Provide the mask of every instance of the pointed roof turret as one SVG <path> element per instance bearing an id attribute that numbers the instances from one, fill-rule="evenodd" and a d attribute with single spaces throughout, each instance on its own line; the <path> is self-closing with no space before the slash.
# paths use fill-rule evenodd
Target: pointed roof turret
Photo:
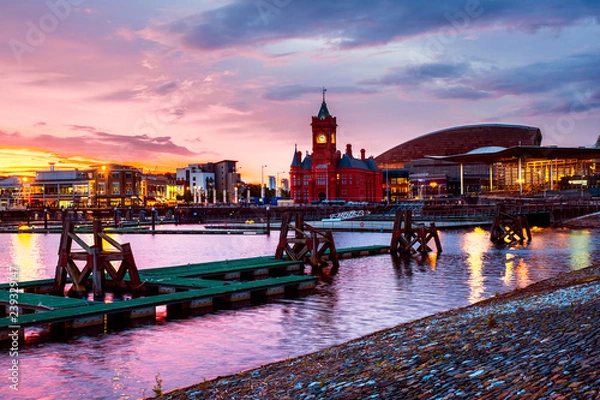
<path id="1" fill-rule="evenodd" d="M 327 107 L 325 100 L 325 93 L 327 89 L 323 87 L 323 99 L 321 107 L 317 116 L 319 119 L 323 119 L 331 115 L 328 110 Z"/>
<path id="2" fill-rule="evenodd" d="M 301 154 L 297 149 L 297 145 L 295 145 L 295 147 L 293 159 L 291 165 L 292 169 L 294 167 L 301 167 L 302 163 L 301 158 Z"/>

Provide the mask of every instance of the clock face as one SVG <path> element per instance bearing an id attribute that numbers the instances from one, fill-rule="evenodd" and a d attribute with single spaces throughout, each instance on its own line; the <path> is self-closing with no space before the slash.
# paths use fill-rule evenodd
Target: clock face
<path id="1" fill-rule="evenodd" d="M 326 143 L 327 138 L 325 134 L 323 133 L 321 133 L 317 135 L 317 143 Z"/>

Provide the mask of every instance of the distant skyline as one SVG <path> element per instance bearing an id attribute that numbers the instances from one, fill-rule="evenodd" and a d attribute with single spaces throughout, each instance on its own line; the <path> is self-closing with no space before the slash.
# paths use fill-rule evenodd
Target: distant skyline
<path id="1" fill-rule="evenodd" d="M 407 140 L 448 127 L 488 122 L 536 126 L 542 130 L 542 145 L 591 146 L 600 135 L 600 1 L 449 0 L 432 2 L 373 0 L 259 0 L 205 1 L 26 0 L 3 2 L 0 18 L 0 175 L 46 168 L 51 161 L 59 168 L 85 167 L 105 161 L 143 167 L 146 172 L 171 170 L 193 163 L 237 160 L 244 180 L 258 182 L 263 164 L 265 176 L 289 171 L 295 144 L 303 153 L 311 149 L 310 121 L 320 108 L 322 86 L 327 88 L 328 109 L 338 120 L 338 149 L 350 142 L 355 150 L 365 148 L 367 156 L 375 156 Z"/>

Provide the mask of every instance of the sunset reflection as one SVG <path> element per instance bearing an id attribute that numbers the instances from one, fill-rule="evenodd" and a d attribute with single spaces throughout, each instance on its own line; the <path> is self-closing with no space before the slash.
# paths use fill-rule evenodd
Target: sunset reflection
<path id="1" fill-rule="evenodd" d="M 523 258 L 519 257 L 515 254 L 511 253 L 506 253 L 505 258 L 506 259 L 505 266 L 505 273 L 501 280 L 508 286 L 516 285 L 516 287 L 524 287 L 530 284 L 529 266 Z"/>
<path id="2" fill-rule="evenodd" d="M 38 278 L 38 268 L 43 264 L 40 249 L 40 235 L 29 233 L 21 233 L 19 234 L 11 235 L 11 244 L 10 248 L 14 265 L 19 268 L 19 281 L 24 281 L 33 280 Z"/>
<path id="3" fill-rule="evenodd" d="M 483 257 L 490 247 L 490 242 L 486 231 L 478 227 L 472 231 L 463 235 L 461 245 L 462 251 L 469 255 L 466 261 L 469 268 L 469 272 L 470 276 L 468 282 L 470 290 L 470 294 L 468 299 L 471 304 L 482 300 L 485 287 L 484 283 L 486 279 L 483 275 Z"/>

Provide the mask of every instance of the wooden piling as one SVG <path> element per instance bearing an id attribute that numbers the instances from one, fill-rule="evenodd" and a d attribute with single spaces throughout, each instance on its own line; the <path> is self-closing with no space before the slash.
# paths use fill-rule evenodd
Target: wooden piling
<path id="1" fill-rule="evenodd" d="M 525 241 L 530 242 L 532 238 L 531 232 L 527 218 L 523 215 L 506 213 L 503 205 L 499 204 L 497 207 L 493 223 L 490 232 L 490 240 L 495 244 L 499 246 L 512 246 L 518 244 L 523 245 Z"/>
<path id="2" fill-rule="evenodd" d="M 336 273 L 339 268 L 339 262 L 334 240 L 331 230 L 319 230 L 305 223 L 304 224 L 303 213 L 296 213 L 294 225 L 290 221 L 291 218 L 290 213 L 284 213 L 282 217 L 280 237 L 275 256 L 276 259 L 283 259 L 285 254 L 287 258 L 307 262 L 314 268 L 322 267 L 327 265 L 327 260 L 331 262 L 333 266 L 332 272 Z M 287 237 L 290 229 L 294 231 L 294 237 Z"/>
<path id="3" fill-rule="evenodd" d="M 412 223 L 412 210 L 397 210 L 395 217 L 390 247 L 390 252 L 395 255 L 402 254 L 413 254 L 418 252 L 424 254 L 432 250 L 428 243 L 433 239 L 438 253 L 442 253 L 442 247 L 439 238 L 437 230 L 433 222 L 428 226 L 422 223 Z"/>
<path id="4" fill-rule="evenodd" d="M 74 297 L 86 297 L 88 292 L 92 290 L 95 299 L 103 299 L 108 287 L 107 274 L 110 278 L 110 290 L 127 290 L 135 294 L 141 286 L 138 272 L 129 243 L 122 245 L 102 232 L 102 222 L 96 218 L 93 223 L 93 244 L 89 245 L 74 233 L 74 219 L 69 217 L 64 220 L 59 249 L 59 257 L 55 273 L 54 294 L 63 296 L 68 277 L 71 278 L 72 286 L 67 295 Z M 73 241 L 84 250 L 79 252 L 72 251 Z M 105 242 L 117 250 L 106 251 L 103 246 Z M 86 261 L 85 266 L 80 270 L 75 261 Z M 111 263 L 113 261 L 122 261 L 117 271 Z M 125 281 L 126 274 L 129 274 L 129 280 Z"/>

